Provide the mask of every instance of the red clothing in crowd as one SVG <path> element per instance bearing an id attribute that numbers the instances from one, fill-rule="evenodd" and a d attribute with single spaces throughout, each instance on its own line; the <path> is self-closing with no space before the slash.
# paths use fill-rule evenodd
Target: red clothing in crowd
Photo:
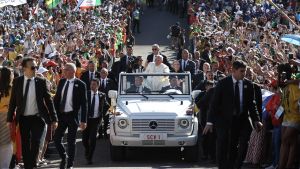
<path id="1" fill-rule="evenodd" d="M 266 109 L 270 116 L 271 116 L 272 124 L 274 127 L 279 126 L 280 126 L 282 122 L 282 118 L 277 119 L 275 116 L 276 113 L 279 106 L 280 106 L 280 102 L 281 98 L 280 94 L 276 93 L 278 94 L 274 94 L 267 104 L 266 107 Z"/>

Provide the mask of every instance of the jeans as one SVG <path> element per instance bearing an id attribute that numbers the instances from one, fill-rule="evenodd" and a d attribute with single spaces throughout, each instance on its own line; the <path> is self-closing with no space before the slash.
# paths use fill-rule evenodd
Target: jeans
<path id="1" fill-rule="evenodd" d="M 277 166 L 279 161 L 280 155 L 281 138 L 281 126 L 278 126 L 273 128 L 272 140 L 272 144 L 273 154 L 272 153 L 273 160 L 272 164 L 273 166 Z"/>
<path id="2" fill-rule="evenodd" d="M 0 147 L 0 168 L 3 169 L 9 169 L 10 162 L 12 158 L 13 152 L 13 147 L 12 143 L 8 143 L 10 144 L 2 145 Z"/>

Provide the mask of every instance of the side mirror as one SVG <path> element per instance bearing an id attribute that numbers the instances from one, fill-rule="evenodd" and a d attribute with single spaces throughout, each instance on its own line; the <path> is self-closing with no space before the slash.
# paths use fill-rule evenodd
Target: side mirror
<path id="1" fill-rule="evenodd" d="M 117 91 L 113 90 L 111 90 L 108 92 L 108 96 L 111 100 L 111 106 L 116 106 L 116 105 Z"/>
<path id="2" fill-rule="evenodd" d="M 195 90 L 193 91 L 192 92 L 192 98 L 195 100 L 198 95 L 200 94 L 201 90 Z"/>
<path id="3" fill-rule="evenodd" d="M 116 99 L 117 97 L 117 91 L 115 90 L 109 90 L 108 95 L 108 97 L 112 99 Z"/>

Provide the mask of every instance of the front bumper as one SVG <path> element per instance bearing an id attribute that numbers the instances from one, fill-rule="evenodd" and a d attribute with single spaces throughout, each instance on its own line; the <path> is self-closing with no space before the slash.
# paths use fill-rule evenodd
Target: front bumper
<path id="1" fill-rule="evenodd" d="M 118 136 L 111 133 L 110 136 L 110 141 L 113 146 L 117 146 L 136 147 L 176 147 L 189 146 L 193 146 L 197 144 L 197 138 L 198 138 L 197 134 L 193 134 L 188 136 L 169 136 L 164 140 L 143 140 L 138 136 Z"/>

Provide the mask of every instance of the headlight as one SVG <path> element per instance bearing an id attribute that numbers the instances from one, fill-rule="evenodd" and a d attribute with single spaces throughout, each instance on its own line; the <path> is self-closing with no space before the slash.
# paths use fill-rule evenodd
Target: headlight
<path id="1" fill-rule="evenodd" d="M 184 129 L 188 128 L 189 126 L 189 121 L 186 119 L 183 119 L 179 120 L 179 126 Z"/>
<path id="2" fill-rule="evenodd" d="M 118 122 L 118 127 L 122 129 L 125 129 L 128 125 L 127 120 L 123 119 L 120 119 Z"/>

